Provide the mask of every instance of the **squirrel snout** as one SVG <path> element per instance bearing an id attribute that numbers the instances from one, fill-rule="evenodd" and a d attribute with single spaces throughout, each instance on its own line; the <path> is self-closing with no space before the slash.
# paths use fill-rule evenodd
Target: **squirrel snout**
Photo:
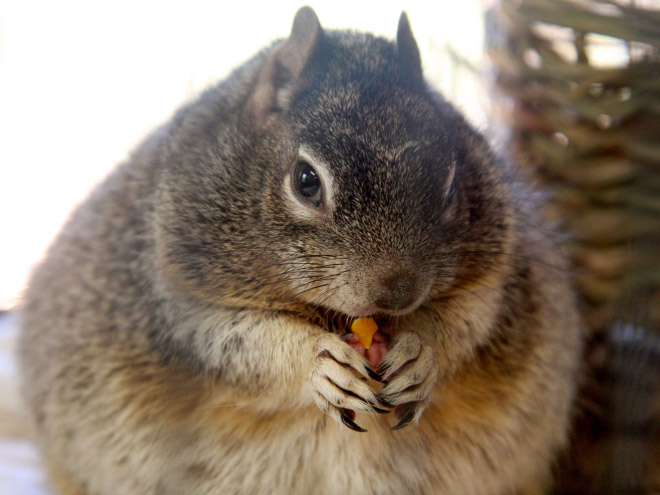
<path id="1" fill-rule="evenodd" d="M 421 295 L 422 289 L 419 278 L 413 274 L 403 271 L 399 271 L 381 278 L 377 284 L 369 291 L 369 295 L 374 304 L 381 310 L 390 311 L 402 311 L 409 312 L 416 308 L 415 302 L 417 302 Z"/>

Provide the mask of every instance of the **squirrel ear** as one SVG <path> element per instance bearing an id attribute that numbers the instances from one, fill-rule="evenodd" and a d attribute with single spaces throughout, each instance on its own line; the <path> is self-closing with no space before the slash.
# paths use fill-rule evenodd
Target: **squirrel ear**
<path id="1" fill-rule="evenodd" d="M 400 62 L 406 71 L 415 78 L 422 79 L 422 68 L 420 54 L 419 50 L 411 29 L 407 14 L 403 10 L 399 20 L 397 34 L 397 50 Z"/>
<path id="2" fill-rule="evenodd" d="M 264 120 L 269 114 L 282 111 L 287 105 L 292 83 L 299 77 L 317 46 L 322 34 L 322 29 L 314 10 L 308 6 L 304 6 L 297 11 L 289 37 L 272 51 L 264 67 L 249 103 L 250 109 L 260 120 Z"/>

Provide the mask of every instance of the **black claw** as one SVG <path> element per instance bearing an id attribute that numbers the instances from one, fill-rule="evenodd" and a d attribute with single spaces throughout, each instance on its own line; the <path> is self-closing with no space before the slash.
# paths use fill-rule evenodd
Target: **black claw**
<path id="1" fill-rule="evenodd" d="M 379 402 L 381 406 L 391 409 L 395 407 L 395 406 L 391 404 L 384 399 L 380 397 L 377 397 L 378 401 Z"/>
<path id="2" fill-rule="evenodd" d="M 403 428 L 408 425 L 413 421 L 415 415 L 416 409 L 414 403 L 410 403 L 404 405 L 400 407 L 400 410 L 396 411 L 395 414 L 398 419 L 400 419 L 399 423 L 391 428 L 393 430 L 397 430 Z"/>
<path id="3" fill-rule="evenodd" d="M 374 406 L 372 406 L 373 410 L 378 413 L 381 414 L 386 414 L 390 412 L 389 410 L 381 409 Z"/>
<path id="4" fill-rule="evenodd" d="M 362 428 L 358 425 L 349 417 L 349 413 L 343 410 L 342 410 L 340 414 L 341 414 L 341 419 L 344 425 L 353 430 L 359 432 L 366 432 L 367 430 Z"/>
<path id="5" fill-rule="evenodd" d="M 370 377 L 374 380 L 380 382 L 384 381 L 383 380 L 383 377 L 379 374 L 375 372 L 369 368 L 367 368 L 367 372 Z"/>

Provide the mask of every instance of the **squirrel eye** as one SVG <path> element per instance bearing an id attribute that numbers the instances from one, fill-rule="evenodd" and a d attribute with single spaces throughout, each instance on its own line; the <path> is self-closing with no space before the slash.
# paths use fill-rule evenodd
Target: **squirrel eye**
<path id="1" fill-rule="evenodd" d="M 321 200 L 321 194 L 322 190 L 321 185 L 321 180 L 315 169 L 308 163 L 303 161 L 302 161 L 296 163 L 294 170 L 294 183 L 297 190 L 301 196 L 316 206 L 320 206 Z"/>

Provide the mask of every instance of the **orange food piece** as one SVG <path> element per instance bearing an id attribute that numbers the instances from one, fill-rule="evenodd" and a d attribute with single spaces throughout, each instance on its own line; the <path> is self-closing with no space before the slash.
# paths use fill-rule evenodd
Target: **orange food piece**
<path id="1" fill-rule="evenodd" d="M 378 331 L 378 325 L 370 316 L 365 318 L 358 318 L 351 324 L 351 330 L 358 338 L 361 344 L 365 349 L 369 349 L 371 345 L 374 334 Z"/>

